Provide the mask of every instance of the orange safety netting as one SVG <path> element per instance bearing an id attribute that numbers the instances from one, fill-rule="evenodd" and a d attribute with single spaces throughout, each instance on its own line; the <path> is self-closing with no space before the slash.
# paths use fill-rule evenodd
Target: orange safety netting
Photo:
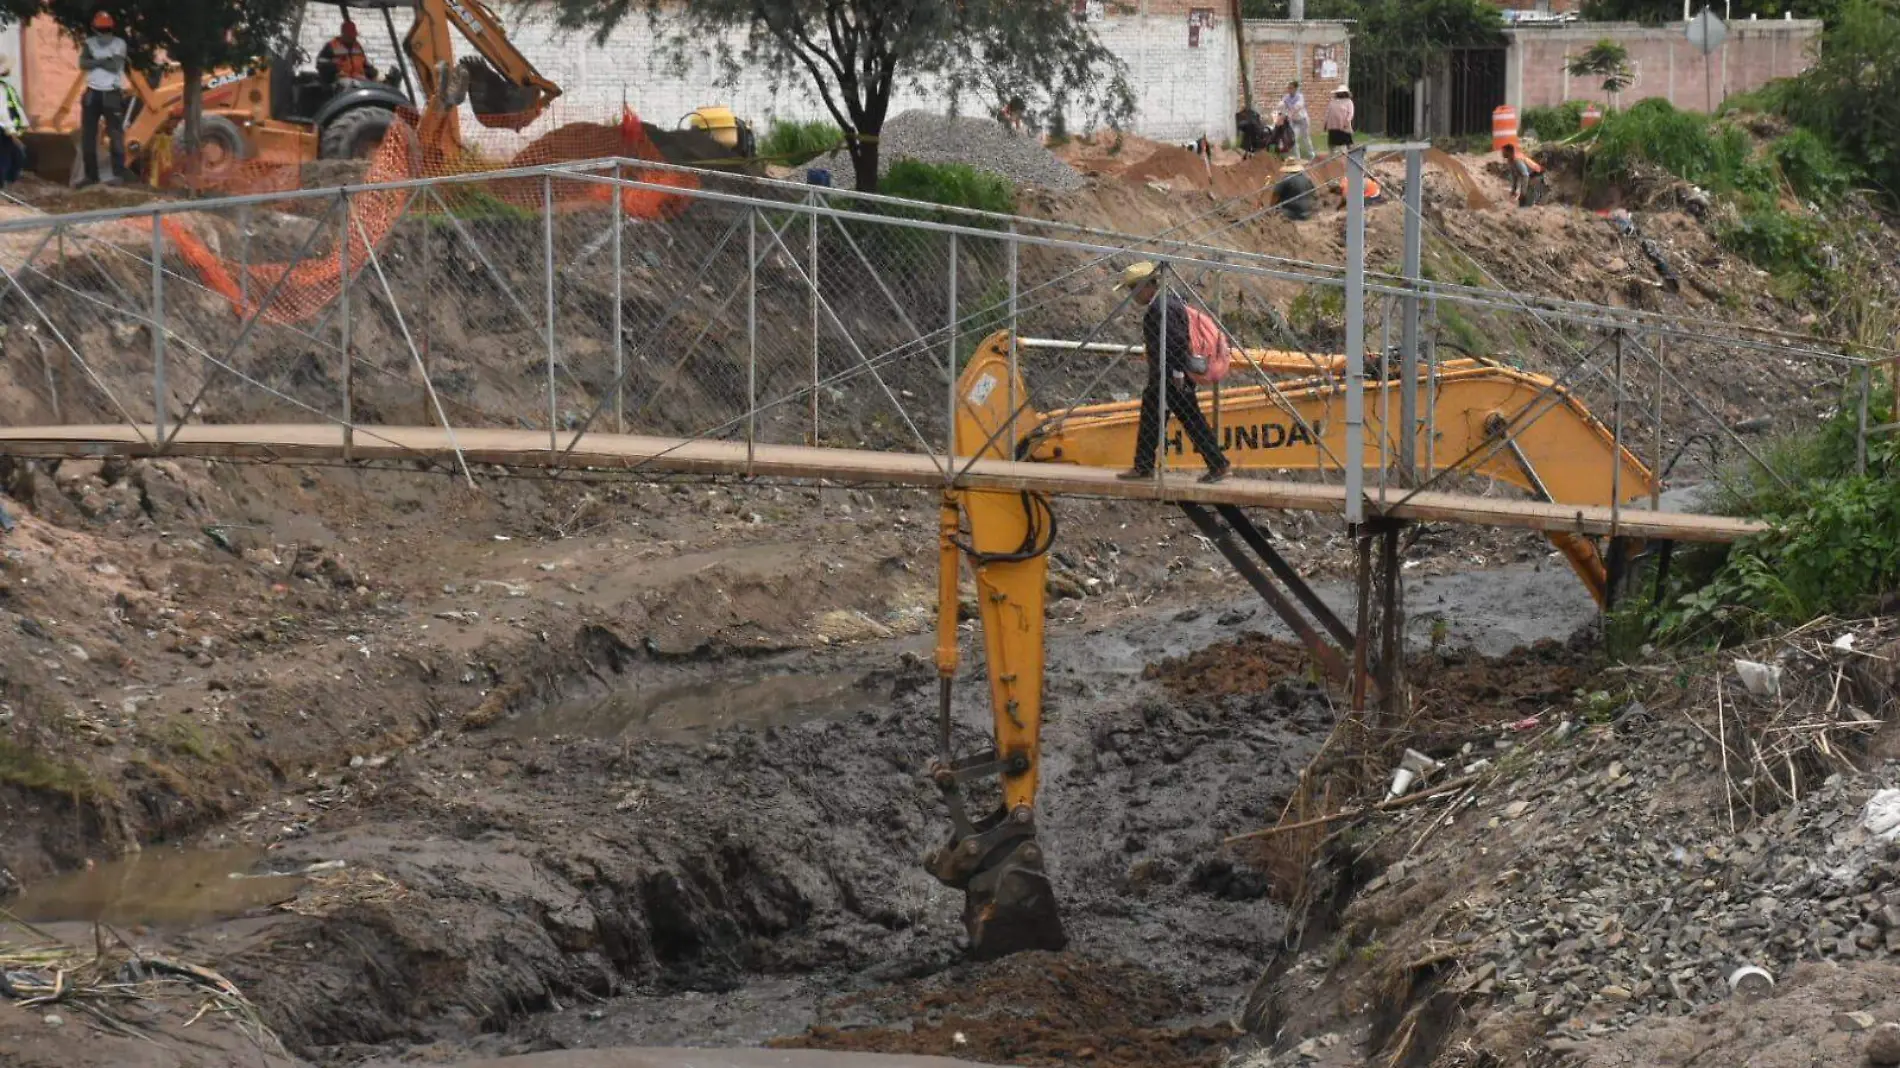
<path id="1" fill-rule="evenodd" d="M 221 256 L 197 231 L 195 213 L 165 217 L 164 234 L 207 287 L 229 300 L 239 317 L 258 315 L 268 323 L 293 323 L 313 318 L 339 295 L 345 260 L 352 278 L 369 266 L 371 250 L 379 249 L 402 213 L 425 214 L 462 210 L 473 203 L 505 205 L 538 215 L 551 191 L 556 212 L 611 207 L 614 188 L 604 182 L 527 176 L 438 185 L 439 198 L 417 199 L 413 189 L 371 190 L 349 195 L 348 240 L 313 240 L 310 253 L 292 263 L 247 263 Z M 620 123 L 567 123 L 539 137 L 504 162 L 486 158 L 464 144 L 454 130 L 454 116 L 399 114 L 362 177 L 349 176 L 349 184 L 371 184 L 427 177 L 467 176 L 518 168 L 613 157 L 658 161 L 663 158 L 631 111 L 624 109 Z M 216 192 L 229 195 L 297 189 L 302 181 L 304 164 L 247 161 L 218 175 Z M 620 188 L 621 208 L 628 218 L 664 219 L 685 208 L 687 197 L 655 189 Z M 677 171 L 622 168 L 620 178 L 683 190 L 699 187 L 694 176 Z M 301 200 L 289 205 L 315 206 L 319 201 Z"/>

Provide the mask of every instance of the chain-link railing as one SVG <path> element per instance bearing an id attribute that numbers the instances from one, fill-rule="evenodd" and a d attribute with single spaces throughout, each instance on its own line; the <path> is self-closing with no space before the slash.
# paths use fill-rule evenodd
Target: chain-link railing
<path id="1" fill-rule="evenodd" d="M 1264 196 L 1236 198 L 1147 236 L 623 159 L 0 222 L 0 305 L 8 370 L 23 395 L 19 424 L 124 423 L 161 442 L 188 426 L 310 423 L 358 441 L 395 427 L 538 431 L 554 453 L 576 449 L 589 434 L 647 435 L 661 451 L 693 440 L 943 454 L 950 450 L 957 376 L 986 336 L 1007 329 L 1025 387 L 1023 432 L 1085 405 L 1134 401 L 1147 383 L 1139 306 L 1111 284 L 1133 261 L 1161 261 L 1170 293 L 1213 317 L 1246 357 L 1204 398 L 1222 446 L 1260 450 L 1273 433 L 1226 413 L 1270 411 L 1317 443 L 1317 461 L 1287 459 L 1288 474 L 1339 479 L 1353 465 L 1330 431 L 1348 419 L 1346 270 L 1237 248 L 1279 209 Z M 1416 286 L 1393 264 L 1370 262 L 1356 330 L 1366 346 L 1363 466 L 1371 489 L 1457 488 L 1479 458 L 1574 398 L 1651 472 L 1711 471 L 1736 455 L 1773 467 L 1764 436 L 1861 403 L 1872 365 L 1793 337 L 1641 310 L 1513 293 L 1422 217 L 1416 218 L 1425 254 Z M 1491 435 L 1439 402 L 1443 370 L 1492 364 L 1536 373 Z M 1749 398 L 1706 371 L 1715 364 L 1799 381 L 1810 403 L 1742 410 Z M 1406 307 L 1418 304 L 1416 425 L 1402 419 Z M 1386 176 L 1391 212 L 1418 214 L 1417 200 Z M 1338 192 L 1310 192 L 1326 211 Z M 1620 485 L 1623 501 L 1652 490 Z M 1175 446 L 1169 464 L 1195 462 Z"/>

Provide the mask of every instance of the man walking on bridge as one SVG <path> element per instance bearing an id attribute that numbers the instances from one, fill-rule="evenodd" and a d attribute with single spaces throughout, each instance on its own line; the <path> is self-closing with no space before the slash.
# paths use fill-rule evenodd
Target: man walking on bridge
<path id="1" fill-rule="evenodd" d="M 1127 268 L 1116 288 L 1133 289 L 1133 301 L 1144 306 L 1143 331 L 1148 370 L 1140 411 L 1136 450 L 1131 469 L 1117 476 L 1127 481 L 1153 478 L 1162 432 L 1161 391 L 1164 387 L 1168 413 L 1176 417 L 1208 467 L 1202 483 L 1220 482 L 1232 469 L 1198 404 L 1196 386 L 1188 376 L 1192 355 L 1192 329 L 1187 305 L 1181 297 L 1171 292 L 1157 301 L 1162 285 L 1162 273 L 1153 262 L 1141 261 Z M 1158 374 L 1155 369 L 1165 362 L 1165 370 Z"/>

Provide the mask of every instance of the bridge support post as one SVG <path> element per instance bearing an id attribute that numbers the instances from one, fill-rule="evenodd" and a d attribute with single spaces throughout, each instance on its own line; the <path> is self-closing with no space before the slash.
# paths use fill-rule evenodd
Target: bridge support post
<path id="1" fill-rule="evenodd" d="M 1377 517 L 1357 528 L 1357 613 L 1351 692 L 1353 712 L 1366 713 L 1370 694 L 1377 692 L 1379 723 L 1382 727 L 1396 724 L 1407 710 L 1408 700 L 1404 684 L 1404 628 L 1400 536 L 1405 523 Z"/>
<path id="2" fill-rule="evenodd" d="M 1406 150 L 1405 164 L 1402 270 L 1408 294 L 1402 299 L 1401 356 L 1401 424 L 1403 429 L 1399 439 L 1401 477 L 1408 486 L 1417 484 L 1419 477 L 1417 450 L 1419 410 L 1419 358 L 1422 240 L 1422 148 L 1411 147 Z"/>

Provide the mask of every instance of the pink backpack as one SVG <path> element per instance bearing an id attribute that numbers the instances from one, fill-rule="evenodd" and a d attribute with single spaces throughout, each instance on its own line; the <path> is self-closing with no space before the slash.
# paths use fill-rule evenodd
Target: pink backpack
<path id="1" fill-rule="evenodd" d="M 1222 381 L 1228 375 L 1232 361 L 1232 353 L 1222 328 L 1215 319 L 1198 308 L 1190 305 L 1186 309 L 1189 319 L 1190 330 L 1191 368 L 1197 365 L 1205 369 L 1198 371 L 1190 370 L 1188 377 L 1197 384 L 1208 385 Z"/>

